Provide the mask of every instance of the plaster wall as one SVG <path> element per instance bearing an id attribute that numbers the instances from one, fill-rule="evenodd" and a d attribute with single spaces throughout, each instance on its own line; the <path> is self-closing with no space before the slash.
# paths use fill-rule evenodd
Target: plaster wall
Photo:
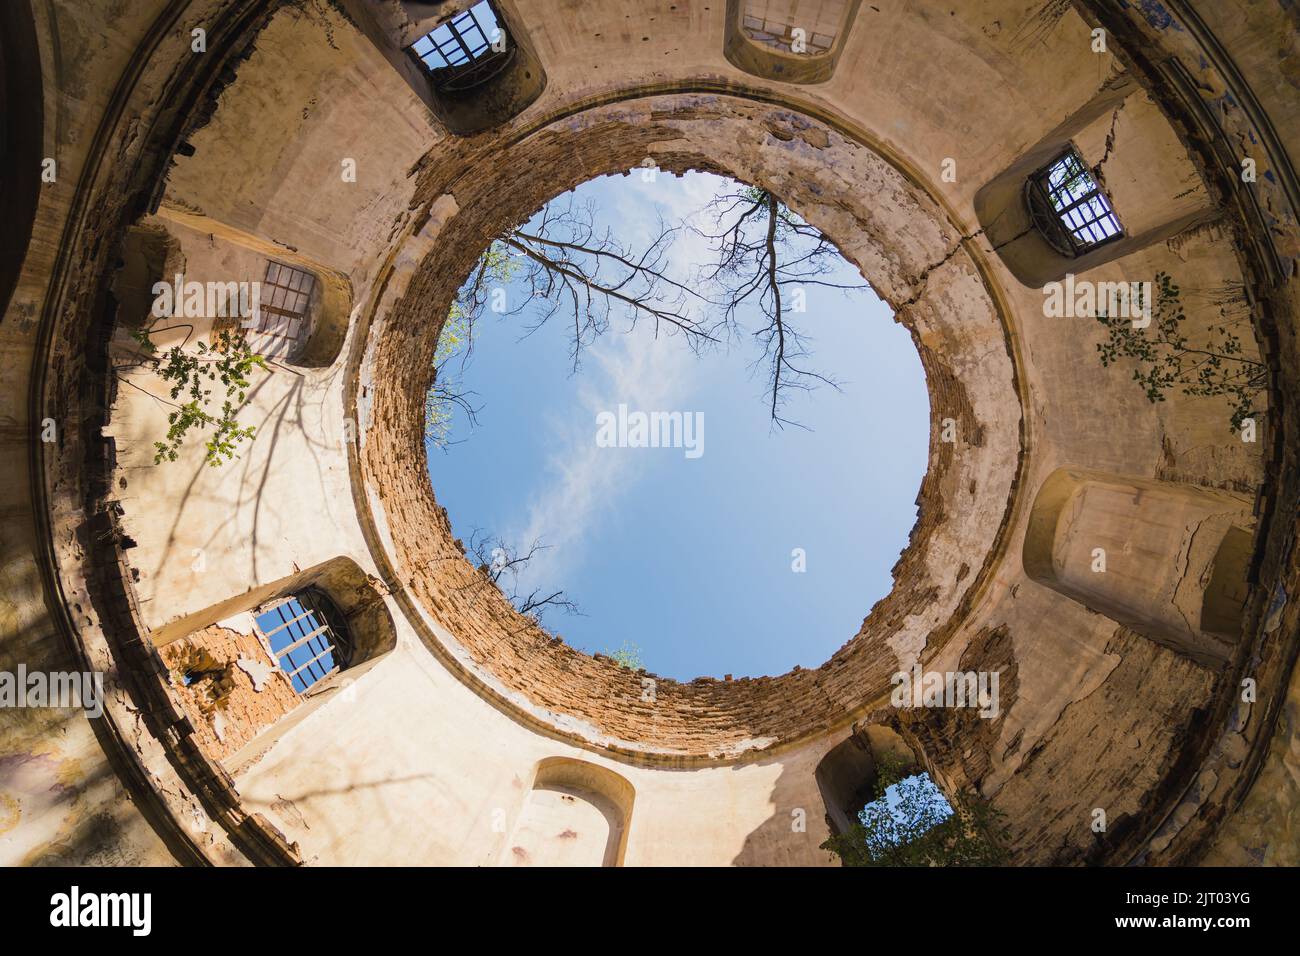
<path id="1" fill-rule="evenodd" d="M 982 407 L 979 389 L 993 387 L 987 374 L 997 352 L 1006 346 L 970 327 L 960 332 L 943 324 L 942 315 L 969 315 L 980 294 L 978 280 L 963 254 L 952 255 L 961 233 L 936 224 L 928 237 L 913 217 L 909 233 L 890 223 L 886 215 L 877 229 L 909 236 L 914 245 L 898 259 L 900 249 L 857 244 L 874 229 L 862 219 L 870 210 L 894 209 L 899 216 L 915 216 L 916 201 L 890 183 L 888 171 L 875 165 L 860 148 L 833 138 L 828 147 L 844 156 L 830 167 L 838 172 L 838 180 L 829 180 L 810 165 L 802 175 L 793 172 L 802 164 L 820 161 L 824 135 L 815 127 L 801 134 L 796 122 L 793 134 L 770 124 L 765 132 L 762 110 L 750 111 L 760 135 L 729 129 L 721 111 L 711 118 L 706 102 L 691 107 L 675 125 L 669 119 L 672 109 L 683 110 L 684 100 L 666 103 L 657 112 L 625 107 L 608 110 L 605 130 L 619 130 L 619 124 L 646 131 L 648 121 L 665 124 L 663 133 L 629 141 L 629 149 L 606 133 L 602 152 L 591 158 L 587 170 L 604 171 L 613 158 L 631 167 L 644 154 L 670 167 L 697 153 L 712 162 L 727 162 L 743 179 L 772 181 L 788 198 L 833 235 L 844 235 L 845 250 L 916 328 L 921 347 L 959 358 L 951 370 L 932 369 L 932 384 L 946 373 L 965 383 L 967 401 L 971 402 L 968 442 L 955 459 L 968 475 L 953 483 L 975 498 L 970 504 L 952 505 L 961 514 L 997 521 L 996 508 L 981 507 L 982 496 L 1005 500 L 1009 479 L 977 462 L 999 462 L 1003 467 L 1013 461 L 1005 442 L 1007 418 L 991 404 Z M 184 608 L 168 609 L 167 614 L 197 609 L 330 556 L 330 552 L 359 554 L 362 532 L 353 528 L 355 519 L 347 513 L 343 447 L 327 448 L 331 434 L 341 433 L 341 422 L 329 419 L 330 410 L 343 404 L 337 372 L 322 373 L 320 382 L 292 381 L 277 372 L 260 385 L 252 403 L 266 436 L 277 409 L 291 408 L 286 434 L 268 447 L 264 439 L 255 442 L 242 463 L 240 487 L 202 474 L 186 475 L 190 502 L 163 536 L 156 512 L 135 509 L 127 500 L 127 525 L 139 546 L 140 586 L 146 616 L 157 624 L 165 621 L 155 595 L 185 594 Z M 520 767 L 555 753 L 537 748 L 532 733 L 511 720 L 503 725 L 501 746 L 508 752 L 498 770 L 477 767 L 472 775 L 456 774 L 450 768 L 461 766 L 454 751 L 445 750 L 454 734 L 440 733 L 430 740 L 397 742 L 376 733 L 380 726 L 447 728 L 446 712 L 422 713 L 440 695 L 412 689 L 380 693 L 370 705 L 384 717 L 330 719 L 331 710 L 345 705 L 341 701 L 328 703 L 279 739 L 270 752 L 241 775 L 241 789 L 250 800 L 265 807 L 307 853 L 322 860 L 356 862 L 383 858 L 384 849 L 402 860 L 468 860 L 432 833 L 424 841 L 362 840 L 361 845 L 330 841 L 327 834 L 339 826 L 328 821 L 371 817 L 388 823 L 397 818 L 394 808 L 409 801 L 430 805 L 431 794 L 412 781 L 404 788 L 388 782 L 404 770 L 413 778 L 438 773 L 438 789 L 460 811 L 445 810 L 451 830 L 463 833 L 466 816 L 482 816 L 484 809 L 512 804 L 499 796 Z M 1084 361 L 1098 335 L 1082 318 L 1062 329 L 1062 320 L 1043 317 L 1041 292 L 1024 288 L 1005 276 L 998 285 L 1006 311 L 1014 317 L 1010 333 L 1017 342 L 1029 393 L 1042 404 L 1031 404 L 1026 428 L 1034 454 L 1030 460 L 1029 485 L 1062 460 L 1099 468 L 1156 469 L 1163 460 L 1177 462 L 1184 469 L 1183 480 L 1209 480 L 1209 468 L 1179 459 L 1179 448 L 1165 439 L 1165 418 L 1179 418 L 1185 427 L 1223 426 L 1221 409 L 1211 404 L 1179 403 L 1176 413 L 1147 405 L 1140 395 L 1119 395 L 1119 414 L 1111 378 L 1091 360 Z M 820 806 L 810 771 L 826 748 L 821 741 L 789 751 L 790 756 L 744 763 L 724 776 L 711 769 L 665 772 L 628 770 L 638 794 L 638 806 L 629 841 L 628 863 L 646 854 L 683 852 L 702 862 L 819 857 L 808 848 L 816 846 L 818 823 L 796 837 L 778 818 L 806 805 Z M 1105 686 L 1127 654 L 1131 664 L 1165 659 L 1158 653 L 1131 639 L 1118 639 L 1115 623 L 1065 611 L 1057 602 L 1037 596 L 1031 601 L 1022 587 L 1015 558 L 1003 563 L 980 618 L 1008 630 L 1012 657 L 1019 664 L 1021 700 L 1034 702 L 1035 719 L 1025 722 L 1008 720 L 987 744 L 987 765 L 966 767 L 962 761 L 942 772 L 953 784 L 988 780 L 990 793 L 997 793 L 997 780 L 1016 774 L 1021 753 L 1050 745 L 1065 751 L 1077 746 L 1077 735 L 1095 734 L 1095 727 L 1066 718 L 1071 708 Z M 952 97 L 934 91 L 892 87 L 878 66 L 857 72 L 841 67 L 840 78 L 810 94 L 810 103 L 844 115 L 855 127 L 872 129 L 872 110 L 892 109 L 894 115 L 908 115 L 915 126 L 906 132 L 909 153 L 894 158 L 924 170 L 944 157 L 943 138 L 953 133 Z M 1013 134 L 1031 143 L 1092 95 L 1098 81 L 1063 84 L 1045 92 L 1045 99 L 1057 101 L 1054 112 L 1036 95 L 1028 115 L 1005 111 L 988 120 L 979 142 L 997 141 L 997 152 L 962 151 L 959 180 L 944 198 L 969 222 L 972 192 L 1016 155 Z M 430 605 L 415 629 L 431 633 L 500 694 L 525 705 L 537 719 L 551 720 L 579 705 L 579 699 L 544 696 L 562 688 L 533 679 L 524 696 L 511 688 L 510 683 L 536 667 L 523 656 L 503 684 L 499 669 L 501 660 L 485 667 L 474 654 L 462 650 L 471 631 L 483 625 L 473 618 L 455 612 L 444 593 L 427 597 Z M 243 116 L 272 114 L 263 96 L 244 97 L 242 84 L 227 90 L 221 108 L 207 128 L 193 138 L 192 174 L 176 176 L 169 187 L 176 203 L 206 211 L 219 207 L 210 197 L 222 195 L 221 178 L 197 174 L 206 162 L 224 165 L 227 155 L 218 146 L 245 125 Z M 431 338 L 428 328 L 419 328 L 446 291 L 459 259 L 446 261 L 441 273 L 416 260 L 398 270 L 398 284 L 384 287 L 378 312 L 379 327 L 395 344 L 394 330 L 410 324 L 410 343 L 425 342 L 414 350 L 397 346 L 408 364 L 421 356 Z M 1142 707 L 1118 691 L 1108 694 L 1102 712 L 1122 726 L 1118 713 L 1132 707 L 1134 718 L 1151 729 L 1146 738 L 1147 785 L 1158 780 L 1158 768 L 1169 766 L 1198 699 L 1204 701 L 1209 686 L 1194 668 L 1174 667 L 1181 680 L 1190 682 L 1168 688 L 1171 699 L 1195 694 L 1186 707 L 1168 711 L 1168 722 L 1137 716 Z M 1187 178 L 1187 166 L 1161 117 L 1139 100 L 1122 115 L 1129 128 L 1111 144 L 1118 181 L 1122 172 L 1166 162 L 1176 177 Z M 377 490 L 383 510 L 376 516 L 381 538 L 394 542 L 399 554 L 413 533 L 431 540 L 420 530 L 429 523 L 442 527 L 436 510 L 411 510 L 411 502 L 422 499 L 420 462 L 403 463 L 398 471 L 385 476 Z M 139 467 L 138 451 L 145 446 L 146 437 L 158 427 L 157 416 L 149 417 L 142 399 L 131 395 L 117 433 L 125 472 L 140 501 L 178 501 L 179 480 Z M 469 224 L 457 210 L 482 207 L 483 199 L 470 200 L 486 188 L 491 188 L 493 168 L 485 168 L 451 186 L 451 198 L 438 200 L 443 211 L 418 232 L 436 250 L 445 233 L 456 237 L 460 258 L 471 255 L 483 214 Z M 521 153 L 514 188 L 536 189 L 532 199 L 515 199 L 504 207 L 526 216 L 529 205 L 547 198 L 545 175 L 553 152 L 555 163 L 567 162 L 567 173 L 551 189 L 572 180 L 574 155 L 591 156 L 591 146 L 572 135 L 554 137 L 555 147 L 530 142 L 527 153 Z M 351 27 L 336 19 L 328 29 L 295 11 L 281 15 L 267 35 L 267 54 L 256 50 L 247 62 L 250 77 L 277 70 L 270 37 L 278 37 L 280 47 L 288 41 L 274 31 L 293 31 L 296 49 L 318 49 L 306 57 L 318 57 L 321 65 Z M 874 680 L 883 691 L 888 673 L 908 666 L 927 648 L 925 636 L 941 619 L 937 607 L 916 604 L 896 619 L 904 631 L 891 634 Z M 374 444 L 383 429 L 396 425 L 399 434 L 411 434 L 414 423 L 394 418 L 392 379 L 379 358 L 372 379 L 363 379 L 362 389 L 376 390 L 363 404 L 362 449 L 394 461 L 384 444 Z M 931 551 L 930 579 L 951 581 L 959 575 L 963 555 L 977 549 L 973 541 L 989 542 L 997 524 L 973 527 Z M 635 86 L 655 80 L 654 61 L 635 44 L 655 42 L 627 37 L 628 55 L 602 62 L 607 87 Z M 1101 65 L 1102 80 L 1115 66 L 1107 58 L 1079 50 L 1083 26 L 1066 14 L 1045 37 L 1046 45 L 1068 61 L 1086 57 L 1090 77 Z M 1103 780 L 1091 798 L 1129 806 L 1135 812 L 1143 806 L 1142 790 L 1136 796 L 1119 797 L 1134 781 L 1129 758 L 1118 752 L 1104 764 Z M 1187 252 L 1161 244 L 1087 276 L 1119 279 L 1167 265 L 1172 269 Z M 944 49 L 958 37 L 972 39 L 950 23 L 937 23 L 923 11 L 916 19 L 902 17 L 894 29 Z M 556 109 L 559 91 L 567 102 L 580 101 L 595 72 L 567 78 L 572 62 L 558 66 L 548 93 L 530 113 Z M 1004 82 L 993 67 L 1010 68 L 989 51 L 989 39 L 953 49 L 974 77 L 987 76 L 989 82 Z M 717 61 L 715 46 L 706 58 L 708 31 L 678 30 L 674 38 L 683 48 L 672 53 L 675 70 L 694 56 L 710 60 L 710 70 L 730 69 Z M 266 204 L 273 208 L 318 186 L 320 174 L 300 175 L 301 169 L 281 167 L 279 185 Z M 175 562 L 157 557 L 202 546 L 216 568 L 191 585 Z M 814 189 L 835 197 L 837 190 L 859 190 L 873 201 L 850 219 L 799 184 L 811 180 Z M 1258 479 L 1256 449 L 1229 447 L 1222 455 L 1250 487 Z M 310 810 L 297 810 L 315 824 L 297 826 L 274 808 L 275 799 L 291 799 L 290 793 L 315 795 Z M 1214 266 L 1229 276 L 1234 274 L 1231 253 L 1209 235 L 1202 253 L 1210 275 Z M 439 198 L 432 190 L 439 177 L 437 162 L 426 161 L 413 195 L 418 203 Z M 805 684 L 809 694 L 826 694 L 847 703 L 851 698 L 817 673 L 790 678 Z M 356 683 L 358 698 L 367 698 L 366 684 L 398 678 L 381 676 L 395 671 L 398 658 L 385 661 Z M 400 87 L 387 88 L 378 71 L 370 80 L 417 116 L 423 105 Z M 641 837 L 643 821 L 672 816 L 672 839 Z M 542 52 L 568 13 L 557 9 L 547 26 L 530 34 Z M 795 767 L 807 767 L 801 786 L 789 787 L 797 805 L 783 793 L 779 802 L 771 796 L 787 775 L 800 773 Z M 314 498 L 302 495 L 302 488 L 320 484 L 320 501 L 340 503 L 337 510 L 327 510 L 328 521 L 320 521 Z M 458 702 L 457 713 L 473 716 L 479 725 L 491 710 L 482 700 Z M 741 749 L 770 747 L 779 738 L 769 732 L 751 732 Z M 354 273 L 358 303 L 373 294 L 365 284 L 374 267 L 362 266 Z M 975 629 L 963 627 L 946 655 L 961 654 L 974 641 Z M 768 779 L 768 785 L 747 785 L 734 791 L 721 780 L 743 775 Z M 683 825 L 684 816 L 699 814 L 701 826 L 715 834 L 710 841 Z M 365 798 L 352 797 L 342 780 L 371 780 Z M 386 226 L 390 234 L 416 229 L 417 221 L 393 217 Z M 402 387 L 406 395 L 419 393 L 419 371 L 409 364 L 403 374 L 412 384 Z M 1088 152 L 1106 148 L 1106 137 L 1097 130 L 1083 137 Z M 412 660 L 424 653 L 424 642 L 405 641 L 400 653 Z M 691 811 L 671 795 L 687 780 L 692 792 Z M 1036 624 L 1045 613 L 1066 624 L 1047 635 Z M 329 741 L 333 749 L 329 761 L 309 759 L 309 751 Z M 1061 793 L 1044 779 L 1027 789 L 1037 787 L 1036 800 Z M 1059 837 L 1059 831 L 1077 831 L 1074 824 L 1059 823 L 1056 830 L 1043 818 L 1025 827 L 1045 826 Z M 876 87 L 868 97 L 853 86 L 870 74 Z M 1016 555 L 1020 524 L 1013 523 L 1007 553 Z M 398 559 L 403 578 L 415 572 L 411 556 Z M 616 692 L 625 701 L 636 697 L 635 681 Z M 875 40 L 870 30 L 855 30 L 854 43 Z M 449 160 L 470 146 L 447 143 Z M 328 127 L 322 123 L 312 135 L 329 142 Z M 736 143 L 736 156 L 729 161 L 722 143 Z M 1140 203 L 1133 211 L 1139 220 L 1152 215 Z M 1221 482 L 1223 459 L 1210 459 Z M 996 256 L 985 258 L 986 268 L 998 272 Z M 361 768 L 343 754 L 365 755 Z M 379 813 L 375 790 L 383 793 L 384 813 Z M 717 752 L 718 744 L 702 738 L 703 747 Z M 522 13 L 526 21 L 538 15 L 536 7 Z M 370 802 L 359 812 L 352 800 L 364 799 Z M 599 16 L 586 24 L 589 33 L 599 26 Z M 485 859 L 495 859 L 497 846 L 491 845 Z M 746 802 L 737 805 L 736 793 L 744 790 Z M 227 516 L 217 529 L 210 519 Z M 730 688 L 716 687 L 723 701 Z M 400 129 L 414 126 L 414 119 L 398 124 Z M 280 106 L 281 119 L 294 107 Z M 711 799 L 702 791 L 721 788 Z M 424 567 L 434 555 L 416 559 Z M 505 627 L 508 611 L 494 627 Z M 367 569 L 373 566 L 361 555 L 358 559 Z M 597 727 L 597 741 L 609 732 Z M 392 495 L 395 487 L 405 489 L 399 498 Z M 1035 60 L 1039 51 L 1020 54 Z M 581 724 L 568 724 L 588 736 Z M 1039 409 L 1053 408 L 1051 419 Z M 727 103 L 726 111 L 745 110 Z M 1027 662 L 1040 660 L 1044 666 L 1032 667 Z M 1047 834 L 1035 837 L 1045 847 Z M 316 167 L 327 168 L 323 155 Z M 580 134 L 583 125 L 568 124 Z M 997 388 L 1007 394 L 1005 379 Z M 537 707 L 537 695 L 542 694 L 543 706 Z"/>
<path id="2" fill-rule="evenodd" d="M 64 225 L 74 207 L 79 182 L 93 161 L 93 130 L 109 108 L 115 80 L 125 72 L 162 3 L 92 4 L 57 0 L 32 7 L 41 80 L 12 94 L 39 97 L 45 118 L 41 156 L 55 160 L 55 181 L 42 185 L 35 224 L 14 292 L 0 323 L 0 495 L 0 669 L 13 673 L 20 663 L 31 671 L 60 672 L 81 671 L 87 662 L 73 654 L 59 633 L 40 568 L 43 545 L 37 528 L 26 452 L 41 423 L 30 420 L 28 399 L 39 324 L 54 264 L 64 252 Z M 79 710 L 0 709 L 0 864 L 169 865 L 177 858 L 127 794 L 122 767 L 109 759 L 98 729 Z M 112 695 L 122 695 L 108 657 L 89 662 L 108 671 L 106 683 Z M 66 423 L 53 408 L 49 415 L 58 422 L 52 453 L 66 446 Z"/>
<path id="3" fill-rule="evenodd" d="M 166 179 L 166 207 L 247 235 L 344 276 L 355 306 L 347 340 L 327 368 L 273 368 L 256 379 L 247 415 L 259 432 L 236 465 L 208 470 L 192 447 L 168 468 L 152 466 L 152 442 L 167 421 L 165 407 L 136 388 L 119 389 L 111 426 L 119 461 L 114 477 L 143 624 L 158 643 L 183 635 L 195 619 L 343 554 L 356 561 L 393 617 L 399 646 L 284 730 L 237 773 L 237 788 L 316 863 L 494 863 L 503 858 L 541 761 L 582 759 L 622 775 L 635 790 L 625 863 L 822 863 L 825 830 L 814 769 L 856 719 L 884 718 L 884 679 L 897 666 L 997 668 L 1007 691 L 1001 718 L 905 713 L 900 728 L 945 788 L 974 784 L 1011 818 L 1016 862 L 1083 862 L 1098 851 L 1089 811 L 1102 804 L 1116 823 L 1115 844 L 1169 804 L 1176 769 L 1198 746 L 1219 696 L 1215 672 L 1028 580 L 1020 563 L 1031 494 L 1056 468 L 1068 465 L 1254 496 L 1264 476 L 1263 446 L 1233 439 L 1220 401 L 1189 398 L 1154 406 L 1095 362 L 1096 323 L 1044 316 L 1041 291 L 1018 284 L 976 228 L 975 192 L 1126 69 L 1114 56 L 1089 50 L 1089 23 L 1071 5 L 979 0 L 958 9 L 888 0 L 862 7 L 830 82 L 798 91 L 742 73 L 722 58 L 722 3 L 520 3 L 519 21 L 549 72 L 546 93 L 507 127 L 468 141 L 443 134 L 405 80 L 337 8 L 312 0 L 277 12 Z M 922 563 L 923 586 L 894 597 L 871 632 L 819 669 L 737 689 L 714 680 L 683 688 L 677 723 L 700 731 L 671 739 L 633 706 L 640 679 L 545 643 L 492 645 L 511 617 L 469 618 L 431 586 L 420 559 L 449 555 L 454 534 L 437 508 L 395 380 L 412 394 L 449 293 L 501 218 L 524 215 L 575 176 L 630 167 L 649 154 L 668 169 L 714 163 L 778 187 L 838 239 L 918 336 L 936 405 L 962 421 L 966 445 L 953 451 L 931 509 L 951 512 Z M 159 860 L 167 849 L 126 801 L 84 718 L 8 716 L 0 843 L 12 860 Z M 43 36 L 60 36 L 61 51 L 45 50 L 48 137 L 65 173 L 43 196 L 33 243 L 0 336 L 6 370 L 29 368 L 40 309 L 92 128 L 161 4 L 55 3 L 41 9 Z M 1107 182 L 1135 223 L 1204 212 L 1208 194 L 1167 117 L 1138 94 L 1079 134 L 1087 159 L 1106 155 Z M 1187 288 L 1190 318 L 1205 325 L 1251 311 L 1232 231 L 1212 218 L 1081 275 L 1087 280 L 1143 280 L 1167 270 Z M 23 460 L 5 456 L 3 644 L 13 660 L 57 662 Z M 1258 859 L 1282 860 L 1288 806 L 1256 789 L 1227 832 Z M 1273 55 L 1257 37 L 1279 18 L 1258 4 L 1239 28 L 1213 17 L 1255 78 Z M 0 387 L 6 439 L 16 449 L 32 434 L 24 372 Z M 1297 114 L 1285 71 L 1258 84 L 1281 130 L 1292 130 Z M 1287 793 L 1293 721 L 1286 718 L 1262 778 Z M 220 861 L 241 860 L 197 812 L 192 830 Z M 846 660 L 868 652 L 874 681 L 851 681 Z M 71 508 L 53 526 L 65 548 L 79 533 Z M 727 708 L 744 694 L 761 703 L 737 723 Z M 157 742 L 137 743 L 152 767 L 168 772 Z M 1150 177 L 1181 187 L 1174 195 L 1139 188 Z M 783 738 L 782 718 L 792 709 L 805 723 Z M 980 306 L 981 325 L 945 325 Z M 957 159 L 956 182 L 938 179 L 944 159 Z M 1195 811 L 1185 801 L 1171 817 L 1181 828 Z M 409 368 L 384 363 L 407 343 Z M 964 557 L 992 555 L 985 575 Z M 884 228 L 898 233 L 889 245 L 869 241 Z M 525 195 L 493 195 L 508 180 Z M 840 162 L 816 169 L 828 147 Z M 531 156 L 509 152 L 530 136 Z M 809 177 L 780 177 L 803 162 Z M 355 158 L 355 184 L 340 173 Z"/>

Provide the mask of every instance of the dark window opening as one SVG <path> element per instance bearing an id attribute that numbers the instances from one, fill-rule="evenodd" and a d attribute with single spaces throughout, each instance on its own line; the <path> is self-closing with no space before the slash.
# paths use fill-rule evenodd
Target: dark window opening
<path id="1" fill-rule="evenodd" d="M 1123 230 L 1109 201 L 1078 153 L 1071 147 L 1030 178 L 1026 184 L 1026 201 L 1032 221 L 1052 247 L 1062 254 L 1074 257 L 1123 236 Z"/>
<path id="2" fill-rule="evenodd" d="M 281 668 L 299 693 L 303 693 L 334 673 L 347 667 L 352 656 L 352 643 L 341 613 L 322 592 L 312 589 L 290 597 L 256 615 L 256 623 Z"/>
<path id="3" fill-rule="evenodd" d="M 285 339 L 294 344 L 305 338 L 308 324 L 308 309 L 315 278 L 311 273 L 272 261 L 267 266 L 265 278 L 262 285 L 256 331 L 272 337 Z"/>
<path id="4" fill-rule="evenodd" d="M 463 91 L 478 86 L 500 74 L 512 60 L 514 45 L 489 0 L 481 0 L 476 5 L 445 22 L 417 41 L 410 49 L 429 73 L 436 88 L 442 91 Z"/>

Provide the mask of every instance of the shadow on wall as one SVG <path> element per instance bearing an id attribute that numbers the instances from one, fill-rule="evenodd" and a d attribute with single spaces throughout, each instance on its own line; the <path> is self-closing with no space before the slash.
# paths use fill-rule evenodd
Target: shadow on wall
<path id="1" fill-rule="evenodd" d="M 768 799 L 774 806 L 773 815 L 746 837 L 743 847 L 731 862 L 736 866 L 834 865 L 837 857 L 819 847 L 829 835 L 841 833 L 855 821 L 858 812 L 872 799 L 876 776 L 876 764 L 888 753 L 908 765 L 917 765 L 917 757 L 899 734 L 882 724 L 852 727 L 846 737 L 824 754 L 811 774 L 804 763 L 785 763 Z"/>
<path id="2" fill-rule="evenodd" d="M 203 538 L 192 541 L 201 550 L 220 549 L 231 555 L 238 552 L 244 574 L 228 578 L 232 581 L 260 582 L 263 578 L 259 563 L 262 524 L 278 519 L 272 472 L 284 460 L 276 454 L 282 434 L 303 439 L 297 454 L 311 457 L 310 465 L 298 472 L 313 484 L 300 483 L 295 490 L 298 495 L 322 497 L 330 493 L 324 461 L 335 447 L 308 425 L 322 420 L 326 391 L 314 387 L 304 374 L 278 375 L 273 367 L 250 386 L 241 424 L 254 426 L 257 440 L 269 441 L 270 453 L 260 456 L 242 455 L 237 463 L 227 463 L 224 468 L 238 471 L 237 484 L 249 492 L 252 510 L 252 528 L 238 539 L 238 548 L 233 551 L 228 527 L 219 522 L 204 525 Z M 179 561 L 178 536 L 192 497 L 211 495 L 214 475 L 223 476 L 203 459 L 203 444 L 194 441 L 183 448 L 181 461 L 165 467 L 190 470 L 184 489 L 176 493 L 170 519 L 170 530 L 150 572 L 157 578 Z M 168 610 L 193 606 L 180 603 L 194 597 L 192 593 L 174 596 Z M 145 446 L 152 465 L 153 448 Z M 114 405 L 115 416 L 120 414 L 119 404 Z M 165 426 L 155 426 L 160 435 Z M 139 451 L 135 460 L 142 463 Z"/>

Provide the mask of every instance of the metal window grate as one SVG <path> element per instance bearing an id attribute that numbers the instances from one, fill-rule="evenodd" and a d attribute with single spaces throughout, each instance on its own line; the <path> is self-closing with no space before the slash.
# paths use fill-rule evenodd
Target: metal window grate
<path id="1" fill-rule="evenodd" d="M 1077 256 L 1100 245 L 1123 236 L 1123 230 L 1109 201 L 1078 153 L 1071 147 L 1029 179 L 1027 183 L 1027 200 L 1034 223 L 1054 247 L 1065 255 Z"/>
<path id="2" fill-rule="evenodd" d="M 311 273 L 269 260 L 261 291 L 257 331 L 274 337 L 285 338 L 296 341 L 302 337 L 306 329 L 308 308 L 315 278 Z"/>
<path id="3" fill-rule="evenodd" d="M 510 43 L 502 43 L 507 37 L 489 0 L 481 0 L 476 5 L 456 15 L 420 39 L 410 48 L 443 89 L 465 89 L 483 82 L 495 75 L 511 57 Z"/>
<path id="4" fill-rule="evenodd" d="M 747 14 L 742 19 L 742 27 L 747 36 L 755 42 L 772 47 L 786 53 L 793 53 L 794 26 Z M 807 33 L 804 39 L 803 55 L 814 56 L 821 55 L 829 52 L 834 44 L 834 37 L 817 32 Z"/>
<path id="5" fill-rule="evenodd" d="M 347 665 L 351 654 L 351 646 L 345 627 L 330 622 L 340 620 L 332 604 L 319 592 L 307 591 L 291 597 L 258 614 L 255 618 L 257 626 L 268 642 L 281 669 L 290 680 L 295 690 L 302 693 Z"/>

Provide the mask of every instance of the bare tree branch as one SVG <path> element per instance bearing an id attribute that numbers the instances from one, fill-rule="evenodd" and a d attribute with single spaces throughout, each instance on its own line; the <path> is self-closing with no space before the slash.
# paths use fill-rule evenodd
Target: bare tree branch
<path id="1" fill-rule="evenodd" d="M 582 349 L 608 330 L 615 312 L 627 318 L 630 329 L 644 319 L 683 337 L 694 351 L 748 333 L 761 349 L 750 370 L 765 367 L 771 419 L 776 427 L 798 423 L 782 414 L 791 394 L 839 384 L 809 366 L 809 342 L 793 322 L 809 286 L 850 292 L 869 288 L 865 283 L 840 282 L 830 275 L 844 264 L 838 250 L 821 231 L 796 215 L 768 190 L 738 185 L 710 202 L 703 213 L 712 213 L 712 230 L 689 227 L 712 244 L 713 257 L 690 282 L 672 270 L 667 254 L 684 226 L 667 227 L 661 218 L 652 239 L 637 251 L 615 237 L 611 230 L 597 230 L 595 204 L 552 201 L 524 226 L 509 231 L 490 246 L 473 269 L 452 310 L 467 324 L 461 367 L 472 348 L 474 324 L 492 304 L 493 311 L 510 315 L 531 312 L 526 336 L 561 314 L 571 326 L 570 355 L 574 371 L 578 371 Z M 748 305 L 761 317 L 757 328 L 747 329 L 741 317 Z M 502 307 L 507 284 L 518 301 Z"/>
<path id="2" fill-rule="evenodd" d="M 781 414 L 791 392 L 809 391 L 822 383 L 838 389 L 836 381 L 806 366 L 803 360 L 811 356 L 806 338 L 791 322 L 792 311 L 782 290 L 819 286 L 849 292 L 869 288 L 865 283 L 847 284 L 823 279 L 843 262 L 838 250 L 820 230 L 798 217 L 771 192 L 757 187 L 739 187 L 709 203 L 715 221 L 711 231 L 695 230 L 714 245 L 715 261 L 701 278 L 717 287 L 722 313 L 711 330 L 716 334 L 738 335 L 743 329 L 739 314 L 743 304 L 752 303 L 762 317 L 762 324 L 750 334 L 761 345 L 761 354 L 752 367 L 766 364 L 771 419 L 776 427 L 798 423 Z"/>
<path id="3" fill-rule="evenodd" d="M 653 323 L 656 335 L 665 324 L 670 332 L 683 334 L 693 350 L 716 341 L 695 312 L 709 302 L 704 295 L 668 273 L 667 253 L 679 231 L 659 221 L 655 235 L 639 250 L 617 239 L 610 230 L 598 232 L 594 203 L 575 203 L 571 194 L 566 201 L 549 202 L 530 223 L 505 233 L 483 254 L 459 295 L 455 307 L 467 318 L 471 343 L 474 323 L 489 309 L 507 316 L 530 312 L 527 335 L 562 313 L 572 325 L 570 353 L 574 369 L 580 368 L 581 351 L 607 330 L 616 311 L 627 318 L 630 329 L 643 319 Z M 507 310 L 492 295 L 504 298 L 506 285 L 520 299 Z"/>
<path id="4" fill-rule="evenodd" d="M 562 589 L 547 593 L 541 587 L 523 595 L 519 587 L 519 575 L 539 553 L 548 548 L 538 540 L 534 540 L 526 551 L 521 552 L 500 538 L 486 534 L 476 528 L 471 536 L 467 556 L 477 567 L 479 578 L 455 589 L 466 591 L 489 585 L 498 589 L 522 615 L 530 616 L 539 624 L 546 609 L 555 608 L 570 614 L 581 616 L 582 612 L 576 602 L 569 598 Z"/>

